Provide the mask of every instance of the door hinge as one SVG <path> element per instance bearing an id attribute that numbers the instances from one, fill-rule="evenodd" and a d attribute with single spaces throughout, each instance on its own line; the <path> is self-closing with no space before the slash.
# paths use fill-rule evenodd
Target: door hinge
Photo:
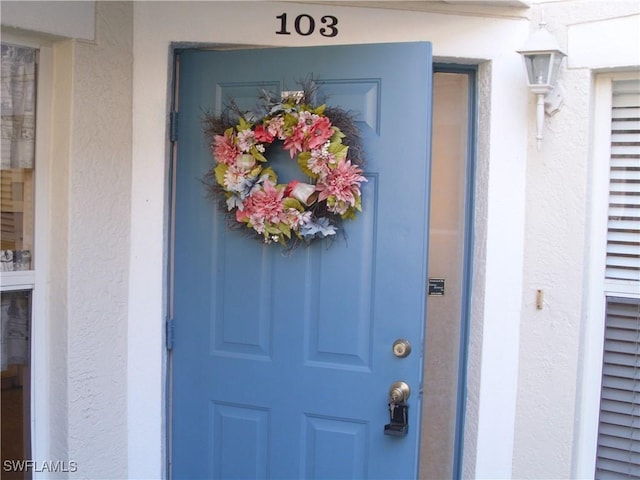
<path id="1" fill-rule="evenodd" d="M 172 350 L 174 346 L 174 323 L 175 323 L 173 319 L 168 319 L 166 325 L 166 346 L 167 350 Z"/>
<path id="2" fill-rule="evenodd" d="M 171 142 L 175 142 L 177 141 L 178 133 L 178 112 L 173 110 L 170 114 L 170 118 L 169 119 L 170 123 L 169 128 L 169 138 Z"/>

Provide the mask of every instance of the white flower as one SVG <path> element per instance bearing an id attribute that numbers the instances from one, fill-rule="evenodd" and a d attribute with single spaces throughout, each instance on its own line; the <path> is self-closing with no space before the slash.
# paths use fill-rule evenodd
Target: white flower
<path id="1" fill-rule="evenodd" d="M 255 135 L 253 130 L 249 129 L 243 130 L 238 132 L 237 137 L 237 143 L 239 148 L 244 152 L 248 152 L 255 143 Z"/>
<path id="2" fill-rule="evenodd" d="M 248 183 L 246 176 L 246 170 L 235 166 L 230 166 L 226 171 L 224 177 L 224 181 L 225 187 L 228 191 L 241 193 L 245 190 Z"/>

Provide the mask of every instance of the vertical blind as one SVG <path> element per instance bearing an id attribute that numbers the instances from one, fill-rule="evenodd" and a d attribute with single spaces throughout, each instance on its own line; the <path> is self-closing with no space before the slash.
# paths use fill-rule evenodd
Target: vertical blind
<path id="1" fill-rule="evenodd" d="M 619 280 L 635 282 L 640 286 L 640 81 L 636 80 L 614 81 L 613 88 L 610 175 L 610 188 L 606 267 L 606 279 L 611 280 Z"/>
<path id="2" fill-rule="evenodd" d="M 606 303 L 602 382 L 598 439 L 595 478 L 600 479 L 629 478 L 640 479 L 640 298 L 623 294 L 622 290 L 640 293 L 640 80 L 613 81 L 611 145 L 606 263 L 606 276 L 609 294 Z"/>

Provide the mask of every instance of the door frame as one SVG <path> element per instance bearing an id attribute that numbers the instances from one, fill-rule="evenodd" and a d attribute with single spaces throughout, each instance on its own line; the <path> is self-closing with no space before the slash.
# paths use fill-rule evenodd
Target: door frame
<path id="1" fill-rule="evenodd" d="M 522 19 L 494 18 L 490 28 L 482 28 L 487 19 L 472 16 L 406 12 L 395 12 L 385 18 L 389 39 L 420 40 L 428 36 L 435 46 L 435 60 L 478 65 L 478 118 L 483 129 L 478 130 L 475 261 L 467 388 L 470 393 L 467 402 L 464 471 L 469 476 L 508 476 L 512 469 L 519 340 L 519 316 L 522 310 L 522 266 L 523 262 L 526 162 L 529 117 L 526 113 L 529 96 L 526 88 L 515 88 L 525 77 L 520 58 L 512 52 L 528 37 L 530 24 Z M 132 166 L 131 229 L 129 243 L 127 350 L 126 380 L 127 388 L 127 468 L 131 477 L 165 477 L 165 375 L 167 358 L 164 343 L 164 324 L 166 317 L 166 273 L 168 218 L 167 176 L 170 147 L 167 137 L 171 50 L 173 42 L 192 45 L 226 45 L 233 49 L 244 43 L 256 46 L 331 43 L 373 43 L 380 40 L 380 32 L 370 27 L 379 24 L 381 10 L 306 4 L 286 4 L 292 13 L 325 14 L 328 8 L 348 21 L 339 39 L 277 37 L 271 22 L 262 21 L 282 14 L 283 4 L 257 1 L 251 14 L 252 29 L 241 29 L 229 18 L 246 14 L 241 4 L 229 4 L 222 12 L 217 3 L 204 2 L 187 9 L 168 5 L 135 4 L 133 12 L 136 27 L 133 72 L 133 125 Z M 454 36 L 448 25 L 466 26 Z M 504 235 L 504 225 L 509 225 L 509 235 Z M 508 41 L 495 43 L 497 36 Z"/>
<path id="2" fill-rule="evenodd" d="M 473 266 L 475 242 L 475 205 L 477 152 L 478 98 L 477 85 L 478 69 L 477 65 L 469 65 L 440 63 L 434 62 L 433 73 L 449 73 L 467 75 L 468 79 L 467 145 L 465 177 L 466 181 L 464 207 L 464 228 L 465 236 L 463 244 L 463 263 L 461 301 L 461 309 L 458 362 L 456 406 L 456 422 L 454 428 L 453 478 L 458 479 L 463 477 L 464 441 L 467 398 L 467 382 L 468 356 L 470 337 L 472 292 L 473 286 Z"/>

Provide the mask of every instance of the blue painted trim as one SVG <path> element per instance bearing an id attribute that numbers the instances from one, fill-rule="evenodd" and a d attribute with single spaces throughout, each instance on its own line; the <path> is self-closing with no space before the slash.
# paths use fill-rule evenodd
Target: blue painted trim
<path id="1" fill-rule="evenodd" d="M 477 151 L 477 65 L 434 64 L 434 73 L 456 73 L 468 76 L 468 131 L 465 206 L 465 225 L 463 276 L 462 288 L 458 370 L 458 378 L 456 416 L 453 467 L 453 479 L 462 479 L 465 422 L 466 416 L 468 354 L 470 331 L 470 310 L 472 290 L 473 266 L 473 252 L 475 240 L 474 222 L 475 216 L 475 195 Z"/>
<path id="2" fill-rule="evenodd" d="M 173 262 L 173 255 L 174 243 L 173 232 L 175 219 L 174 178 L 176 172 L 177 152 L 171 145 L 177 141 L 177 115 L 176 106 L 177 100 L 176 89 L 179 73 L 178 73 L 180 49 L 171 46 L 170 56 L 172 69 L 170 75 L 170 81 L 168 96 L 170 100 L 169 117 L 169 138 L 168 151 L 171 152 L 167 167 L 167 203 L 169 207 L 167 222 L 168 227 L 166 280 L 167 298 L 165 305 L 165 358 L 166 362 L 165 377 L 165 422 L 164 429 L 166 448 L 164 461 L 165 465 L 166 478 L 170 480 L 173 478 L 172 415 L 173 381 L 173 355 L 175 323 L 173 317 L 173 291 L 172 280 L 174 267 Z"/>
<path id="3" fill-rule="evenodd" d="M 166 347 L 168 351 L 169 351 L 173 350 L 174 344 L 174 337 L 175 339 L 174 333 L 175 323 L 173 318 L 168 318 L 166 324 Z"/>

